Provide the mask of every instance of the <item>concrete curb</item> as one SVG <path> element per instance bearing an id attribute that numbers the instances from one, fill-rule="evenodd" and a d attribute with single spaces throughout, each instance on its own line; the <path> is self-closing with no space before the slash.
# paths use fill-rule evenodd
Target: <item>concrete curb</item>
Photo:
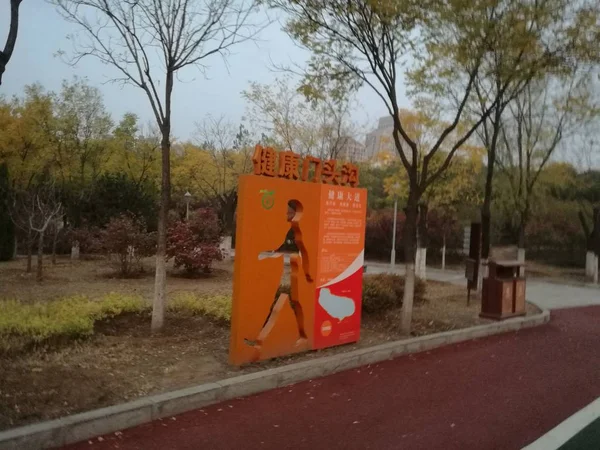
<path id="1" fill-rule="evenodd" d="M 535 441 L 521 450 L 557 450 L 589 425 L 600 417 L 600 397 L 576 413 L 571 416 Z"/>
<path id="2" fill-rule="evenodd" d="M 600 289 L 600 284 L 595 284 L 591 282 L 587 282 L 565 279 L 554 278 L 540 277 L 530 277 L 528 280 L 533 283 L 538 282 L 564 286 L 585 288 L 589 289 L 596 290 Z"/>
<path id="3" fill-rule="evenodd" d="M 0 450 L 42 449 L 61 446 L 121 430 L 223 401 L 245 396 L 358 367 L 391 359 L 402 355 L 424 351 L 450 344 L 546 324 L 550 319 L 550 312 L 544 309 L 540 314 L 510 319 L 504 321 L 394 342 L 279 367 L 167 393 L 147 397 L 123 404 L 99 409 L 37 424 L 30 425 L 0 432 Z"/>

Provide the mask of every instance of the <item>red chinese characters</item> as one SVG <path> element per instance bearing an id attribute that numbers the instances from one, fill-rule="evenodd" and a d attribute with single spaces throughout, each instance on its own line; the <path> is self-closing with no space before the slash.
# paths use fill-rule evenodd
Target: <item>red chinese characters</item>
<path id="1" fill-rule="evenodd" d="M 257 145 L 252 160 L 254 167 L 254 174 L 263 176 L 284 178 L 292 180 L 298 180 L 345 186 L 357 187 L 359 182 L 359 170 L 357 166 L 351 163 L 344 163 L 339 170 L 336 160 L 323 160 L 309 155 L 304 157 L 291 151 L 276 152 L 273 148 Z"/>
<path id="2" fill-rule="evenodd" d="M 276 175 L 275 171 L 276 163 L 276 159 L 277 153 L 273 148 L 267 147 L 266 148 L 259 145 L 257 145 L 252 159 L 254 167 L 254 174 L 272 177 Z"/>

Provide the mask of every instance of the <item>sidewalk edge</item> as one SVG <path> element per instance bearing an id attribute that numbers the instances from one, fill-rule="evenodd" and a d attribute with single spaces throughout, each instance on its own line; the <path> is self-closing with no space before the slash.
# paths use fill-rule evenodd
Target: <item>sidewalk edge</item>
<path id="1" fill-rule="evenodd" d="M 510 319 L 504 321 L 382 344 L 371 347 L 265 370 L 166 393 L 144 397 L 134 401 L 0 432 L 0 450 L 42 449 L 56 447 L 85 440 L 97 436 L 114 432 L 235 398 L 247 396 L 272 389 L 332 374 L 357 367 L 395 358 L 402 355 L 430 350 L 441 346 L 542 325 L 550 320 L 550 310 L 542 310 L 540 314 Z"/>

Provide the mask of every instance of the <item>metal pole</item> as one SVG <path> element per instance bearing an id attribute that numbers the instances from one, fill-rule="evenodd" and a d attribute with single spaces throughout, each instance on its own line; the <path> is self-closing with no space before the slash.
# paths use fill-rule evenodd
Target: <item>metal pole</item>
<path id="1" fill-rule="evenodd" d="M 396 249 L 395 251 L 396 243 L 396 234 L 397 212 L 397 198 L 396 196 L 394 203 L 393 229 L 392 243 L 391 256 L 391 261 L 390 263 L 392 268 L 395 267 L 396 257 Z"/>

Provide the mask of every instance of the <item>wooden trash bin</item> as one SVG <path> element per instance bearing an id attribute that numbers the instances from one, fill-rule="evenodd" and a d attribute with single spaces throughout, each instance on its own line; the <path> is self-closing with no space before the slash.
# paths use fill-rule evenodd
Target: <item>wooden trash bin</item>
<path id="1" fill-rule="evenodd" d="M 525 315 L 525 278 L 521 276 L 522 272 L 523 263 L 518 261 L 496 261 L 490 260 L 488 264 L 488 276 L 483 279 L 482 294 L 481 317 L 489 318 L 499 320 L 511 317 Z"/>

